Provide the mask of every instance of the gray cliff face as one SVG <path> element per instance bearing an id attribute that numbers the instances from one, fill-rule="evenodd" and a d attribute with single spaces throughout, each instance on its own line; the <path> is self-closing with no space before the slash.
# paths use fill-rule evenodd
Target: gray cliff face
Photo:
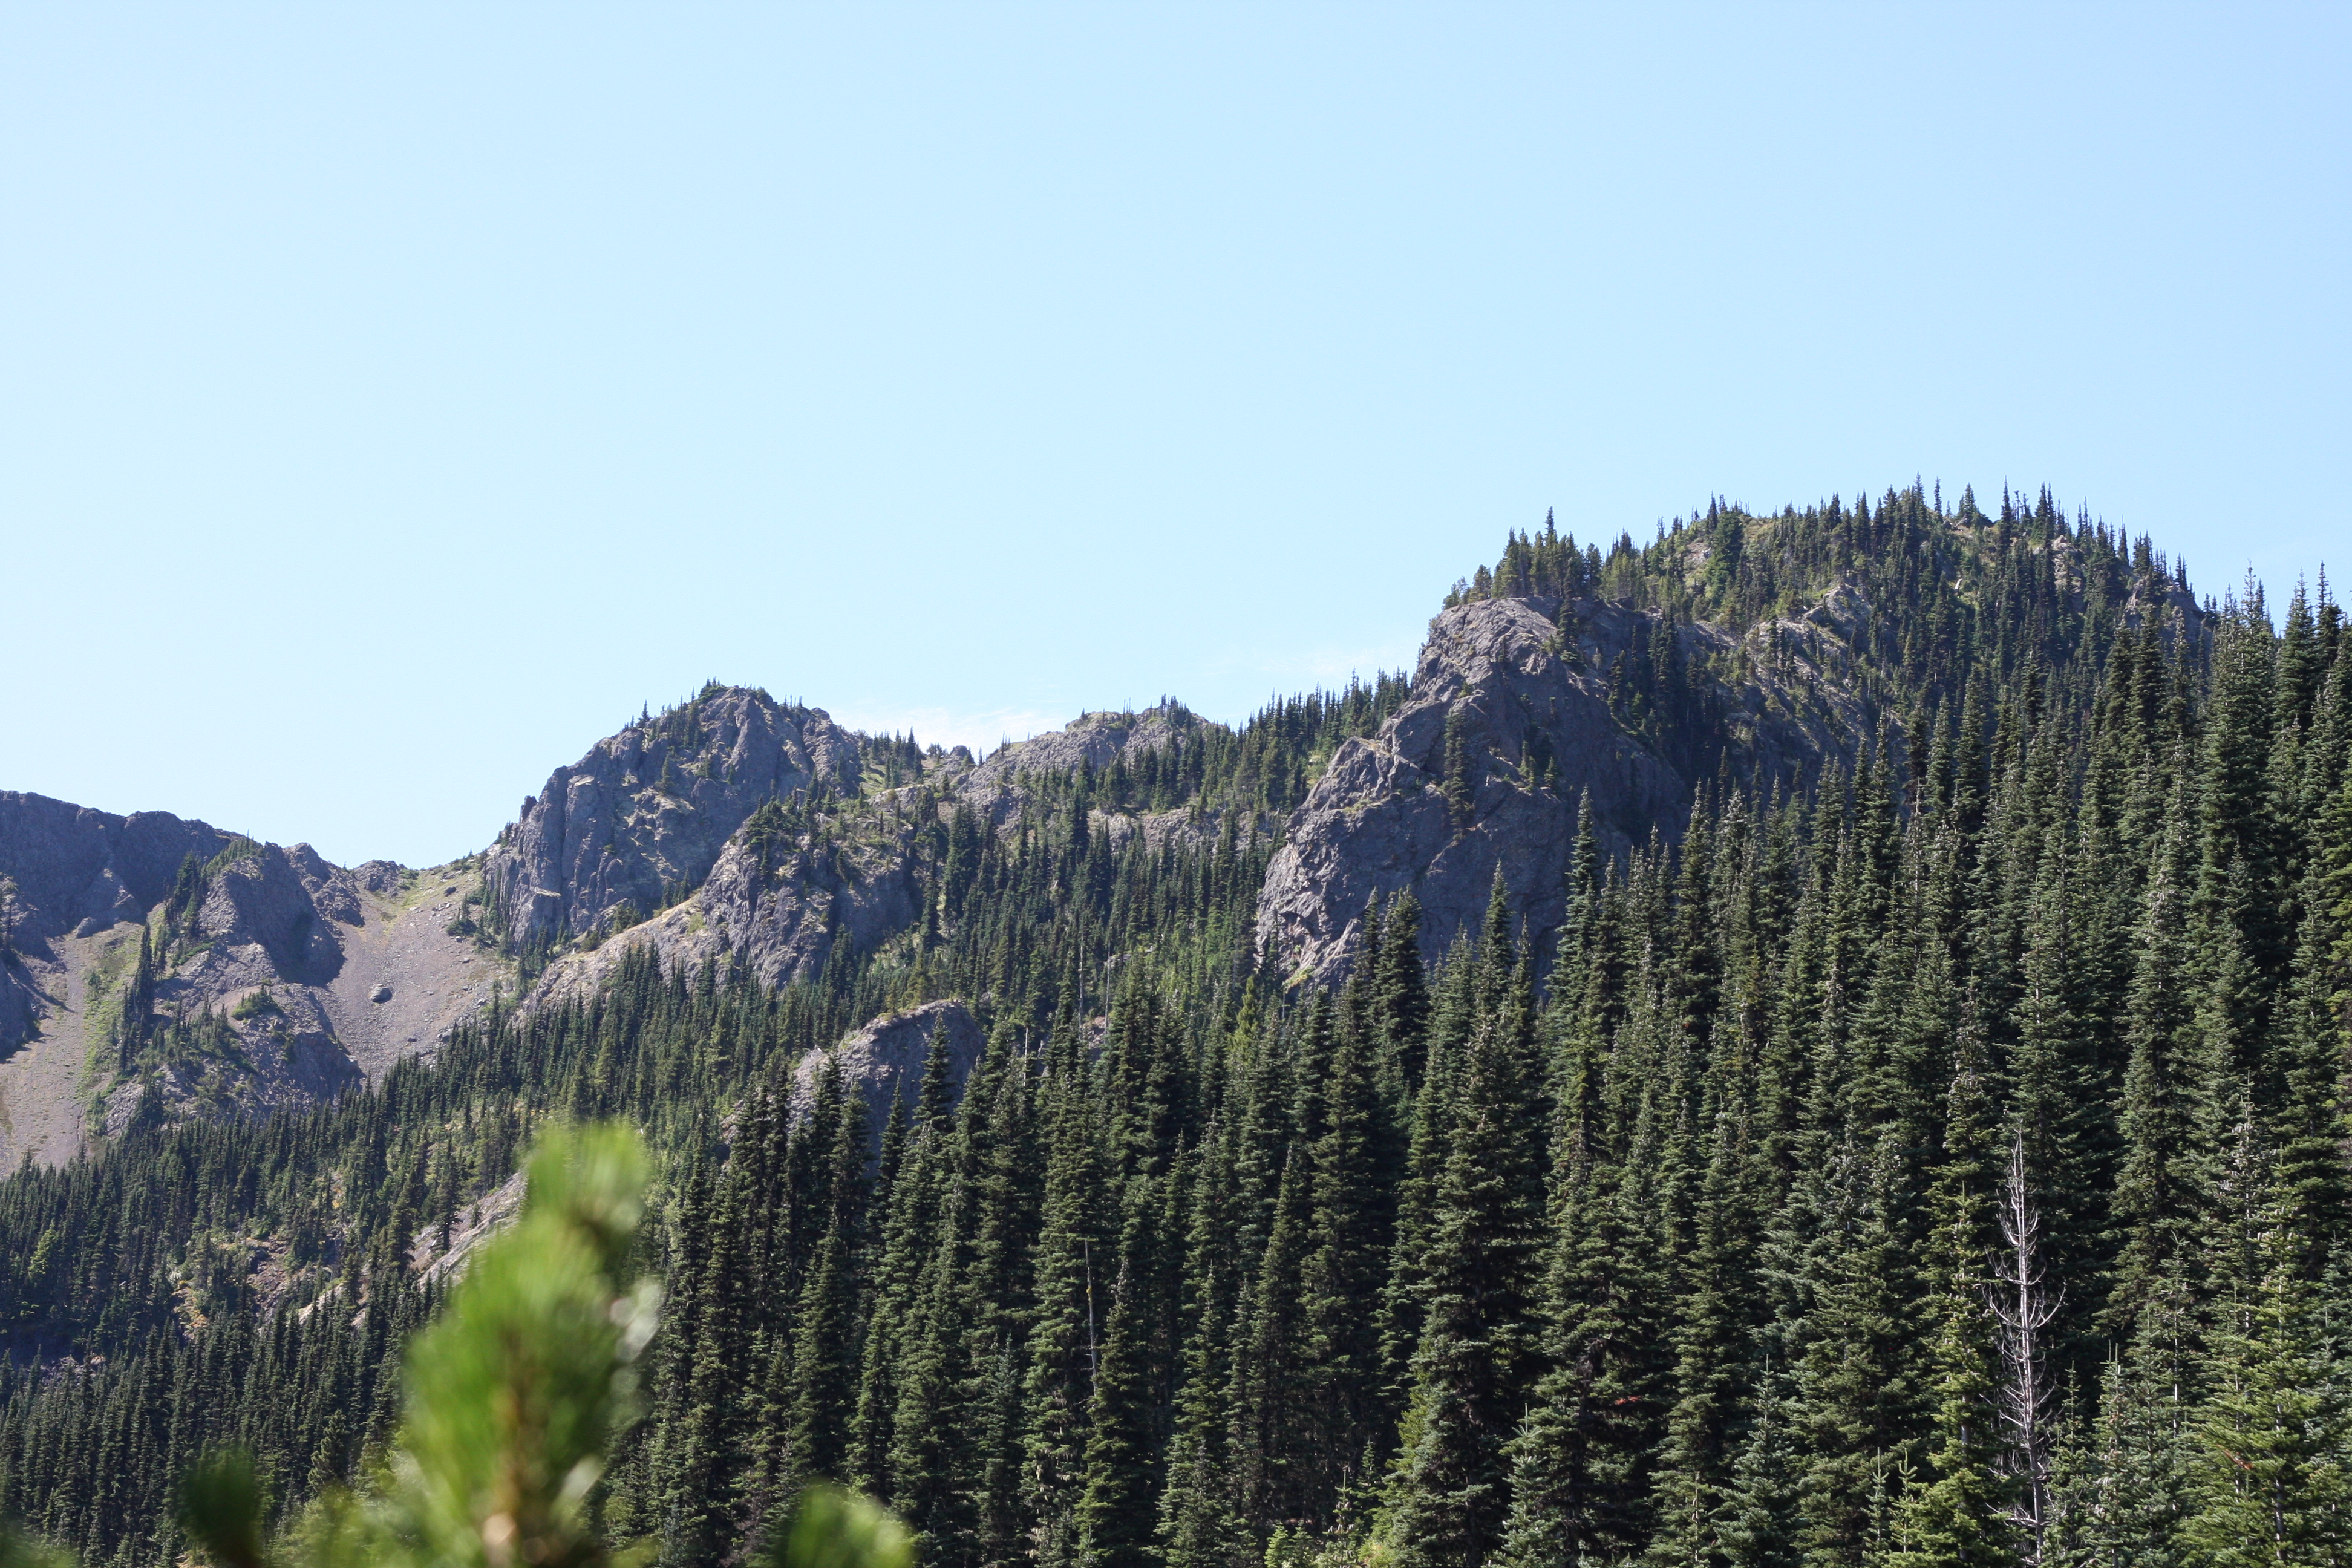
<path id="1" fill-rule="evenodd" d="M 725 847 L 710 874 L 691 898 L 588 952 L 568 954 L 549 968 L 525 1005 L 590 995 L 632 947 L 648 946 L 659 954 L 666 971 L 730 957 L 770 986 L 814 979 L 841 942 L 867 950 L 919 921 L 922 896 L 903 837 L 880 836 L 846 842 L 803 837 L 763 859 L 740 831 Z"/>
<path id="2" fill-rule="evenodd" d="M 558 770 L 486 857 L 485 887 L 511 939 L 520 942 L 625 928 L 711 874 L 730 839 L 763 798 L 787 797 L 820 784 L 838 792 L 855 791 L 862 769 L 862 738 L 835 725 L 822 710 L 780 705 L 759 691 L 724 688 L 656 720 L 643 720 L 592 748 L 577 763 Z"/>
<path id="3" fill-rule="evenodd" d="M 22 792 L 0 791 L 0 872 L 13 888 L 12 935 L 21 951 L 45 950 L 50 942 L 77 932 L 86 937 L 153 905 L 165 896 L 184 858 L 208 859 L 227 845 L 231 837 L 205 825 L 158 812 L 121 816 Z"/>
<path id="4" fill-rule="evenodd" d="M 208 996 L 277 981 L 324 984 L 339 969 L 342 952 L 333 924 L 360 924 L 359 903 L 349 875 L 325 864 L 306 844 L 288 849 L 268 845 L 231 861 L 210 877 L 197 916 L 199 930 L 209 945 L 181 969 L 181 984 Z"/>
<path id="5" fill-rule="evenodd" d="M 1750 672 L 1738 684 L 1698 679 L 1684 711 L 1635 734 L 1610 696 L 1628 658 L 1654 658 L 1671 637 L 1681 664 L 1695 670 L 1767 643 L 1771 627 L 1759 627 L 1742 642 L 1706 624 L 1670 627 L 1654 616 L 1601 602 L 1517 598 L 1473 601 L 1433 619 L 1408 704 L 1370 739 L 1344 742 L 1289 824 L 1259 899 L 1258 941 L 1286 972 L 1328 981 L 1342 973 L 1359 946 L 1370 901 L 1412 889 L 1423 908 L 1423 946 L 1434 957 L 1482 920 L 1498 868 L 1514 917 L 1531 934 L 1555 928 L 1564 914 L 1563 881 L 1581 803 L 1589 800 L 1603 851 L 1619 856 L 1654 831 L 1673 842 L 1686 824 L 1694 786 L 1724 767 L 1739 779 L 1805 779 L 1853 745 L 1863 710 L 1817 663 Z M 1869 609 L 1843 585 L 1823 605 L 1818 639 L 1828 660 Z"/>
<path id="6" fill-rule="evenodd" d="M 813 979 L 844 944 L 866 952 L 917 926 L 948 822 L 961 804 L 999 826 L 1018 816 L 1028 801 L 1024 774 L 1112 767 L 1199 735 L 1202 721 L 1172 701 L 1141 713 L 1097 713 L 975 762 L 961 747 L 920 755 L 842 729 L 821 710 L 780 704 L 755 689 L 710 688 L 682 709 L 628 726 L 556 773 L 484 855 L 425 878 L 383 861 L 337 868 L 307 847 L 266 845 L 163 813 L 114 816 L 35 795 L 0 792 L 0 1154 L 66 1158 L 90 1134 L 120 1136 L 143 1119 L 234 1114 L 332 1099 L 406 1056 L 433 1051 L 449 1026 L 511 973 L 511 960 L 469 939 L 476 900 L 510 951 L 537 942 L 575 946 L 548 968 L 526 1005 L 591 989 L 630 947 L 649 943 L 670 966 L 727 958 L 772 985 Z M 1097 812 L 1097 829 L 1110 839 L 1206 841 L 1220 829 L 1217 814 Z M 150 1012 L 134 1030 L 122 1022 L 142 931 L 158 958 Z M 789 830 L 751 842 L 745 823 L 768 800 L 798 803 Z M 173 1026 L 209 1020 L 211 1054 L 162 1043 Z M 190 860 L 204 870 L 193 905 L 175 891 Z M 949 1026 L 972 1028 L 960 1008 Z"/>
<path id="7" fill-rule="evenodd" d="M 863 951 L 915 924 L 921 917 L 922 897 L 903 840 L 802 843 L 775 858 L 763 874 L 761 857 L 740 839 L 729 846 L 700 893 L 702 913 L 721 941 L 743 951 L 753 972 L 771 985 L 814 978 L 839 941 Z"/>
<path id="8" fill-rule="evenodd" d="M 185 858 L 210 858 L 230 841 L 228 834 L 161 812 L 117 816 L 23 792 L 0 791 L 0 1068 L 26 1077 L 25 1051 L 64 1010 L 79 949 L 124 921 L 137 920 L 163 897 Z M 22 1085 L 0 1082 L 0 1152 L 10 1160 L 41 1136 L 45 1121 L 61 1159 L 81 1132 L 71 1089 L 81 1067 L 79 1031 L 68 1031 L 71 1044 L 51 1052 L 42 1094 L 27 1094 Z"/>
<path id="9" fill-rule="evenodd" d="M 1498 865 L 1516 911 L 1540 929 L 1559 921 L 1562 878 L 1580 795 L 1589 792 L 1601 832 L 1615 852 L 1653 822 L 1677 832 L 1687 798 L 1683 778 L 1613 721 L 1601 682 L 1584 661 L 1570 665 L 1558 649 L 1559 628 L 1532 600 L 1482 600 L 1437 616 L 1416 670 L 1413 700 L 1371 739 L 1345 742 L 1292 819 L 1260 897 L 1259 941 L 1288 966 L 1328 978 L 1354 952 L 1370 898 L 1413 888 L 1423 907 L 1424 943 L 1440 952 L 1482 916 Z M 1446 790 L 1449 723 L 1460 740 L 1465 767 L 1451 797 Z M 1559 773 L 1557 785 L 1538 782 L 1539 744 L 1548 744 Z"/>

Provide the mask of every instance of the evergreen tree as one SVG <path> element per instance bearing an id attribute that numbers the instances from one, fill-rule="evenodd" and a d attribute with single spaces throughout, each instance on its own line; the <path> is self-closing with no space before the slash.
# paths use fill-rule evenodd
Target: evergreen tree
<path id="1" fill-rule="evenodd" d="M 1437 1564 L 1481 1563 L 1500 1544 L 1510 1505 L 1507 1446 L 1522 1415 L 1524 1380 L 1534 1368 L 1541 1208 L 1542 1076 L 1537 1055 L 1525 963 L 1478 1020 L 1455 1099 L 1452 1143 L 1437 1185 L 1426 1275 L 1424 1316 L 1383 1531 L 1401 1563 Z M 1480 954 L 1490 973 L 1510 962 L 1507 935 Z M 1494 908 L 1504 908 L 1499 882 Z"/>
<path id="2" fill-rule="evenodd" d="M 1079 1542 L 1071 1524 L 1082 1487 L 1094 1384 L 1099 1358 L 1099 1316 L 1115 1279 L 1096 1207 L 1101 1183 L 1101 1161 L 1091 1110 L 1078 1079 L 1080 1046 L 1066 1026 L 1058 1032 L 1040 1091 L 1048 1153 L 1035 1268 L 1035 1313 L 1028 1342 L 1028 1367 L 1022 1424 L 1025 1450 L 1021 1493 L 1024 1510 L 1041 1522 L 1035 1554 L 1042 1564 L 1076 1562 Z M 1097 1285 L 1098 1254 L 1104 1275 Z"/>
<path id="3" fill-rule="evenodd" d="M 2211 1394 L 2198 1423 L 2200 1447 L 2195 1510 L 2183 1524 L 2182 1538 L 2200 1560 L 2219 1564 L 2336 1562 L 2352 1549 L 2352 1410 L 2342 1384 L 2340 1331 L 2318 1288 L 2303 1278 L 2293 1232 L 2274 1206 L 2265 1239 L 2266 1269 L 2251 1298 L 2229 1303 L 2216 1330 Z"/>
<path id="4" fill-rule="evenodd" d="M 1936 1224 L 1929 1244 L 1930 1268 L 1942 1276 L 1929 1282 L 1937 1329 L 1930 1357 L 1934 1409 L 1926 1477 L 1898 1500 L 1893 1532 L 1897 1548 L 1884 1560 L 1895 1568 L 1948 1568 L 2012 1563 L 2017 1555 L 2009 1527 L 2009 1499 L 1999 1470 L 1994 1394 L 1998 1375 L 1984 1261 L 1991 1247 L 1990 1142 L 1991 1101 L 1979 1044 L 1971 1032 L 1963 1031 L 1947 1102 L 1941 1159 L 1928 1193 Z M 2027 1561 L 2040 1562 L 2037 1539 L 2027 1552 Z"/>
<path id="5" fill-rule="evenodd" d="M 796 1308 L 796 1339 L 793 1356 L 787 1474 L 797 1483 L 842 1475 L 848 1457 L 847 1439 L 856 1405 L 856 1269 L 863 1241 L 868 1141 L 866 1108 L 859 1096 L 844 1095 L 826 1152 L 823 1230 Z"/>

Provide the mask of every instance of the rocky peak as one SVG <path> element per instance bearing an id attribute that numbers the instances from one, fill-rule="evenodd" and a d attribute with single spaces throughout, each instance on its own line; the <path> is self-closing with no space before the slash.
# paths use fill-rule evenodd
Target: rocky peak
<path id="1" fill-rule="evenodd" d="M 1581 805 L 1589 802 L 1603 850 L 1617 857 L 1654 830 L 1673 842 L 1686 822 L 1695 785 L 1725 768 L 1738 779 L 1808 779 L 1858 735 L 1862 710 L 1815 665 L 1798 672 L 1760 674 L 1737 654 L 1748 642 L 1704 621 L 1677 625 L 1662 616 L 1610 601 L 1524 596 L 1471 599 L 1435 616 L 1416 668 L 1411 701 L 1370 739 L 1345 742 L 1290 821 L 1262 891 L 1258 919 L 1260 946 L 1287 971 L 1330 981 L 1343 972 L 1359 945 L 1370 900 L 1413 889 L 1423 910 L 1423 941 L 1433 957 L 1477 925 L 1499 872 L 1516 918 L 1530 935 L 1556 927 L 1564 913 L 1564 876 Z M 1826 625 L 1847 627 L 1869 609 L 1848 584 L 1822 601 Z"/>
<path id="2" fill-rule="evenodd" d="M 854 794 L 861 779 L 866 738 L 838 727 L 823 710 L 785 705 L 753 689 L 712 687 L 684 706 L 638 721 L 593 747 L 575 763 L 557 769 L 487 854 L 484 883 L 495 921 L 519 945 L 625 927 L 683 896 L 709 877 L 727 843 L 762 800 L 818 789 Z"/>
<path id="3" fill-rule="evenodd" d="M 1001 748 L 977 766 L 963 747 L 890 753 L 891 740 L 818 731 L 822 743 L 859 750 L 863 794 L 835 788 L 822 768 L 814 785 L 780 773 L 783 789 L 743 802 L 711 791 L 693 796 L 689 811 L 661 801 L 636 816 L 605 815 L 594 828 L 619 827 L 599 862 L 607 883 L 579 901 L 595 913 L 571 930 L 584 942 L 548 968 L 525 1005 L 590 994 L 632 948 L 649 947 L 667 967 L 729 958 L 771 985 L 814 979 L 841 942 L 866 952 L 919 924 L 945 854 L 948 825 L 960 805 L 999 826 L 1021 814 L 1035 775 L 1093 769 L 1098 774 L 1199 736 L 1207 725 L 1177 702 L 1165 701 L 1141 712 L 1089 712 L 1065 728 Z M 1097 810 L 1091 819 L 1116 844 L 1139 832 L 1151 842 L 1207 840 L 1222 827 L 1222 816 L 1177 810 L 1139 815 Z M 666 856 L 668 862 L 637 884 L 677 869 L 666 907 L 650 915 L 633 897 L 611 898 L 622 868 Z M 516 845 L 546 844 L 542 830 L 560 815 L 544 795 L 492 855 L 491 879 L 514 875 Z M 588 797 L 603 768 L 596 759 L 627 753 L 626 736 L 601 743 L 579 769 L 559 772 L 564 823 L 572 826 L 568 802 Z M 714 835 L 733 819 L 700 876 L 693 870 L 708 840 L 688 840 L 688 826 Z"/>
<path id="4" fill-rule="evenodd" d="M 227 845 L 232 837 L 204 823 L 155 812 L 117 816 L 27 793 L 0 790 L 0 876 L 8 879 L 16 912 L 11 921 L 14 940 L 37 947 L 78 931 L 86 936 L 162 900 L 185 858 L 209 859 Z"/>

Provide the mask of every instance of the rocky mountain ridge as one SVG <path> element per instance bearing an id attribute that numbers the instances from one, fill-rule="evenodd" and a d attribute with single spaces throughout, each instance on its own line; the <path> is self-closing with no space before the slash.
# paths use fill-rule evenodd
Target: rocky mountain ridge
<path id="1" fill-rule="evenodd" d="M 739 953 L 771 984 L 811 977 L 839 945 L 866 949 L 919 921 L 922 905 L 914 796 L 931 804 L 940 837 L 959 804 L 991 831 L 1017 820 L 1031 773 L 1103 766 L 1197 729 L 1202 722 L 1172 703 L 1140 715 L 1097 713 L 975 762 L 964 748 L 922 750 L 843 729 L 821 710 L 781 704 L 754 689 L 713 688 L 658 719 L 646 714 L 556 773 L 484 852 L 441 868 L 332 867 L 307 845 L 276 846 L 163 812 L 119 816 L 21 792 L 0 793 L 0 1158 L 61 1159 L 142 1119 L 246 1113 L 334 1098 L 409 1055 L 428 1054 L 456 1021 L 499 993 L 530 1006 L 593 986 L 629 942 L 654 943 L 671 964 Z M 1181 812 L 1120 818 L 1107 833 L 1181 833 Z"/>
<path id="2" fill-rule="evenodd" d="M 772 985 L 812 979 L 838 948 L 866 952 L 920 926 L 960 812 L 986 833 L 1017 831 L 1036 777 L 1138 772 L 1213 728 L 1172 702 L 1140 713 L 1097 713 L 975 762 L 964 750 L 922 749 L 845 730 L 821 710 L 781 704 L 752 689 L 714 688 L 662 717 L 644 716 L 557 772 L 482 855 L 424 873 L 377 861 L 352 868 L 156 812 L 118 818 L 29 795 L 0 795 L 0 870 L 13 884 L 11 957 L 0 978 L 0 1154 L 57 1156 L 145 1117 L 236 1113 L 331 1098 L 434 1043 L 496 985 L 528 1006 L 591 993 L 630 945 L 651 944 L 669 965 L 738 959 Z M 1680 772 L 1613 723 L 1597 668 L 1644 634 L 1639 613 L 1585 604 L 1571 652 L 1545 602 L 1499 599 L 1445 612 L 1433 622 L 1408 706 L 1372 738 L 1345 742 L 1294 814 L 1244 813 L 1250 831 L 1287 837 L 1260 902 L 1268 960 L 1324 975 L 1344 965 L 1370 894 L 1418 888 L 1440 944 L 1477 910 L 1498 860 L 1531 921 L 1556 918 L 1558 872 L 1578 798 L 1591 797 L 1612 843 L 1678 826 L 1689 787 Z M 1236 808 L 1227 804 L 1139 810 L 1111 802 L 1090 814 L 1107 840 L 1205 844 Z M 142 1040 L 126 1051 L 120 1036 L 142 934 L 158 954 Z M 1815 763 L 1825 750 L 1813 731 L 1773 722 L 1760 743 Z M 184 866 L 196 866 L 201 892 L 173 937 L 169 910 Z M 1447 795 L 1447 744 L 1470 759 L 1454 787 Z M 213 1020 L 214 1034 L 192 1047 L 190 1018 Z"/>
<path id="3" fill-rule="evenodd" d="M 963 747 L 922 751 L 843 733 L 843 753 L 858 759 L 855 768 L 820 774 L 790 794 L 748 802 L 740 792 L 709 791 L 689 802 L 706 833 L 727 832 L 705 874 L 667 908 L 641 920 L 630 904 L 585 905 L 593 938 L 554 961 L 524 1005 L 591 994 L 632 945 L 651 945 L 670 966 L 735 958 L 771 986 L 813 979 L 841 944 L 865 952 L 920 925 L 945 861 L 959 810 L 982 832 L 1016 830 L 1040 775 L 1110 772 L 1198 736 L 1204 722 L 1172 702 L 1139 713 L 1089 712 L 1065 728 L 1003 747 L 976 763 Z M 1155 845 L 1171 838 L 1197 844 L 1215 832 L 1223 813 L 1172 810 L 1095 813 L 1097 829 L 1116 845 L 1139 833 Z M 697 700 L 714 706 L 735 733 L 771 726 L 764 693 L 722 688 Z M 641 868 L 660 845 L 616 836 L 610 865 L 644 885 L 651 876 Z"/>
<path id="4" fill-rule="evenodd" d="M 425 872 L 374 861 L 353 868 L 157 812 L 118 817 L 31 795 L 1 795 L 0 1157 L 57 1157 L 143 1118 L 240 1113 L 329 1098 L 436 1044 L 457 1020 L 499 992 L 530 1008 L 591 994 L 630 949 L 651 947 L 670 969 L 725 961 L 780 986 L 930 940 L 985 847 L 1082 806 L 1086 833 L 1118 849 L 1251 841 L 1274 847 L 1255 909 L 1258 963 L 1287 982 L 1338 979 L 1353 961 L 1371 900 L 1414 892 L 1433 957 L 1480 918 L 1498 873 L 1517 923 L 1536 935 L 1557 924 L 1580 813 L 1611 857 L 1646 838 L 1677 839 L 1697 789 L 1736 784 L 1759 794 L 1800 792 L 1875 741 L 1907 743 L 1885 674 L 1906 644 L 1885 603 L 1885 563 L 1849 558 L 1806 565 L 1785 520 L 1710 519 L 1706 525 L 1603 558 L 1549 535 L 1523 537 L 1433 618 L 1412 678 L 1354 692 L 1341 730 L 1279 706 L 1242 729 L 1211 723 L 1170 700 L 1140 712 L 1100 712 L 985 756 L 848 730 L 822 710 L 717 683 L 658 716 L 648 711 L 558 770 L 482 853 Z M 2138 572 L 2125 601 L 2101 603 L 2078 545 L 2062 536 L 2023 557 L 2060 611 L 2193 624 L 2197 607 L 2173 578 Z M 1980 570 L 1994 525 L 1965 497 L 1961 514 L 1914 529 L 1914 584 L 1967 567 L 1977 595 L 2017 591 Z M 1721 587 L 1745 551 L 1749 580 L 1770 545 L 1788 581 L 1745 606 Z"/>

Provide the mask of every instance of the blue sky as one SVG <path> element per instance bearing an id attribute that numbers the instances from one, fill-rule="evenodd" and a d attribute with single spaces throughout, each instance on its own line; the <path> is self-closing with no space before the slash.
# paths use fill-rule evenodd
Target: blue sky
<path id="1" fill-rule="evenodd" d="M 170 809 L 330 855 L 433 862 L 482 845 L 557 765 L 635 712 L 719 676 L 808 700 L 856 724 L 981 743 L 1166 693 L 1234 720 L 1269 695 L 1408 661 L 1444 589 L 1550 507 L 1580 536 L 1643 533 L 1716 492 L 1763 507 L 1907 482 L 2039 487 L 2186 555 L 2200 587 L 2220 591 L 2251 566 L 2279 590 L 2343 548 L 2352 10 L 2313 8 L 847 7 L 10 5 L 0 21 L 0 604 L 14 721 L 0 727 L 0 782 L 114 810 Z"/>

